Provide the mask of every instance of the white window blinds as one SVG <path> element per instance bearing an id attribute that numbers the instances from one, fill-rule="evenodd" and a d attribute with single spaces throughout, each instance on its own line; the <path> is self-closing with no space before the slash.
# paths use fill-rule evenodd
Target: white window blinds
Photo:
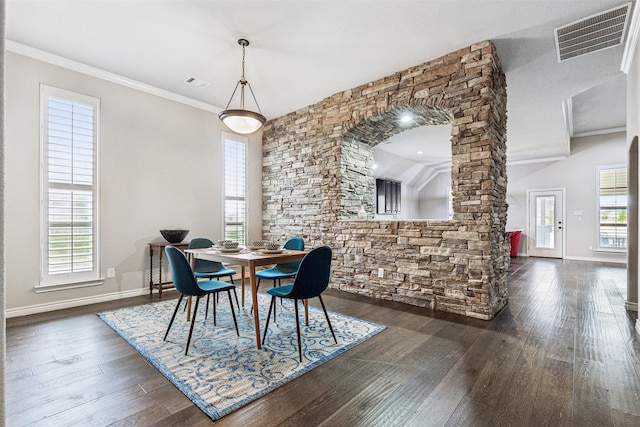
<path id="1" fill-rule="evenodd" d="M 43 186 L 44 190 L 43 211 L 43 282 L 49 283 L 73 282 L 98 278 L 97 253 L 96 164 L 98 99 L 42 85 L 43 169 Z"/>
<path id="2" fill-rule="evenodd" d="M 223 132 L 224 148 L 224 233 L 225 239 L 236 241 L 242 245 L 246 245 L 246 161 L 247 139 L 238 135 L 231 134 Z"/>
<path id="3" fill-rule="evenodd" d="M 627 246 L 627 167 L 602 167 L 598 169 L 598 189 L 599 195 L 598 199 L 599 217 L 599 238 L 598 245 L 599 249 L 608 250 L 624 250 Z"/>

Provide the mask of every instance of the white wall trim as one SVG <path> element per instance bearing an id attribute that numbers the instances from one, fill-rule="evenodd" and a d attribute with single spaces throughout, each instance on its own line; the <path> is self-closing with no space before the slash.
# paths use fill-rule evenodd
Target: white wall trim
<path id="1" fill-rule="evenodd" d="M 624 305 L 625 309 L 629 311 L 633 311 L 638 312 L 638 303 L 631 302 L 627 301 L 625 301 Z"/>
<path id="2" fill-rule="evenodd" d="M 98 303 L 123 299 L 136 296 L 148 295 L 148 288 L 143 288 L 100 295 L 88 297 L 77 298 L 53 302 L 51 303 L 39 304 L 12 309 L 6 309 L 6 318 L 10 318 L 35 314 L 76 307 Z M 174 289 L 167 289 L 162 292 L 170 291 Z"/>
<path id="3" fill-rule="evenodd" d="M 159 88 L 91 66 L 62 57 L 25 45 L 10 40 L 6 40 L 5 50 L 11 52 L 74 71 L 137 90 L 203 110 L 218 114 L 222 108 Z"/>
<path id="4" fill-rule="evenodd" d="M 573 135 L 574 130 L 573 125 L 572 97 L 562 101 L 562 109 L 563 117 L 565 125 L 565 130 L 568 146 L 570 143 L 570 139 Z"/>
<path id="5" fill-rule="evenodd" d="M 635 2 L 633 9 L 630 25 L 628 31 L 621 64 L 621 69 L 625 74 L 629 74 L 634 55 L 640 34 L 640 6 Z"/>
<path id="6" fill-rule="evenodd" d="M 606 134 L 622 132 L 626 132 L 626 126 L 621 126 L 623 127 L 619 127 L 603 129 L 585 132 L 577 133 L 573 135 L 573 138 L 586 137 L 591 136 L 602 135 Z"/>
<path id="7" fill-rule="evenodd" d="M 639 317 L 636 321 L 636 333 L 640 338 L 640 319 Z"/>
<path id="8" fill-rule="evenodd" d="M 553 162 L 565 160 L 569 156 L 557 156 L 553 157 L 537 158 L 517 160 L 511 161 L 507 160 L 507 166 L 514 165 L 530 164 L 535 163 L 549 162 Z"/>
<path id="9" fill-rule="evenodd" d="M 599 262 L 610 263 L 621 264 L 625 264 L 626 266 L 626 258 L 624 259 L 615 259 L 603 257 L 588 257 L 570 256 L 566 256 L 562 259 L 569 260 L 582 261 Z"/>

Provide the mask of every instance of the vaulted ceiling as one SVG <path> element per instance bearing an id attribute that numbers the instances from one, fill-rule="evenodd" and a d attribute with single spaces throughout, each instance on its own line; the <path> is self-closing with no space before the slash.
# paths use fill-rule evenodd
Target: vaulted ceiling
<path id="1" fill-rule="evenodd" d="M 214 111 L 224 108 L 241 73 L 241 50 L 236 40 L 246 37 L 251 43 L 246 52 L 246 73 L 265 117 L 272 118 L 303 108 L 337 92 L 366 83 L 483 40 L 491 40 L 496 45 L 508 81 L 508 160 L 525 160 L 569 155 L 568 132 L 580 134 L 624 128 L 626 121 L 626 75 L 620 71 L 625 44 L 558 63 L 553 29 L 626 3 L 621 1 L 601 0 L 510 1 L 468 0 L 358 0 L 344 1 L 322 0 L 202 1 L 180 0 L 109 1 L 101 0 L 8 0 L 6 10 L 7 49 L 25 53 L 31 47 L 204 103 Z M 385 150 L 412 162 L 440 164 L 441 150 L 434 141 L 442 130 L 422 129 L 386 145 Z M 192 76 L 211 84 L 201 89 L 184 83 Z M 422 159 L 415 155 L 417 149 L 430 154 Z"/>

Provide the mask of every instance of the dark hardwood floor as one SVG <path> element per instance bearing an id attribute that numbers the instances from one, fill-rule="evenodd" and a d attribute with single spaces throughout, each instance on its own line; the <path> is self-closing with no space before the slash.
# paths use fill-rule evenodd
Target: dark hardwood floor
<path id="1" fill-rule="evenodd" d="M 7 320 L 6 425 L 87 426 L 120 425 L 205 426 L 210 424 L 236 426 L 579 426 L 640 426 L 640 340 L 634 329 L 636 313 L 624 311 L 626 272 L 622 266 L 586 262 L 520 258 L 512 260 L 510 271 L 510 304 L 492 321 L 483 321 L 327 290 L 325 299 L 328 309 L 388 325 L 384 332 L 214 423 L 95 315 L 97 311 L 149 302 L 158 298 L 142 297 Z M 162 298 L 173 297 L 176 292 L 167 292 Z"/>

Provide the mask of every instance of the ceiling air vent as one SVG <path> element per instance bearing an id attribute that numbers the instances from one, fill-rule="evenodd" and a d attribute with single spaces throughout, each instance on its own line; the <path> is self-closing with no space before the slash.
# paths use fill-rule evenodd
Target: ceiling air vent
<path id="1" fill-rule="evenodd" d="M 199 79 L 195 77 L 189 77 L 185 82 L 190 85 L 195 86 L 199 88 L 205 88 L 210 85 L 210 83 L 206 81 Z"/>
<path id="2" fill-rule="evenodd" d="M 627 3 L 620 6 L 555 29 L 555 36 L 559 62 L 580 56 L 585 54 L 602 50 L 619 45 L 623 43 L 628 21 L 630 14 L 632 3 Z"/>

